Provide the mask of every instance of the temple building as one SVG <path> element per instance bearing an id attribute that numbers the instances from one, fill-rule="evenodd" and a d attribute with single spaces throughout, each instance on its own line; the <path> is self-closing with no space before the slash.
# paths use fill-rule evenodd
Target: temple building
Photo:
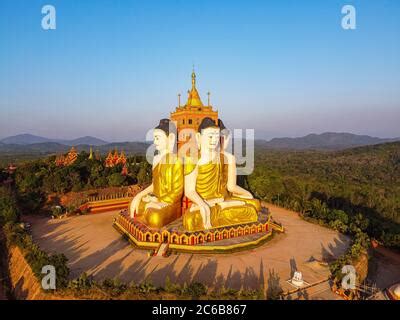
<path id="1" fill-rule="evenodd" d="M 170 250 L 186 252 L 221 253 L 225 251 L 229 252 L 235 248 L 252 248 L 262 243 L 272 235 L 273 230 L 283 232 L 283 227 L 272 220 L 270 211 L 266 208 L 246 190 L 236 184 L 236 171 L 231 169 L 236 163 L 223 160 L 235 158 L 233 154 L 223 153 L 227 144 L 222 144 L 222 149 L 216 141 L 224 139 L 220 129 L 224 127 L 217 112 L 210 103 L 210 93 L 206 106 L 202 101 L 196 87 L 196 75 L 194 70 L 191 75 L 192 86 L 185 104 L 181 106 L 180 95 L 178 95 L 178 105 L 170 115 L 170 119 L 162 119 L 155 129 L 165 132 L 153 135 L 153 142 L 160 155 L 159 162 L 153 163 L 151 184 L 136 194 L 129 204 L 128 208 L 122 211 L 114 220 L 114 226 L 130 239 L 139 248 L 154 250 L 151 255 L 159 256 L 165 254 Z M 173 150 L 176 146 L 172 122 L 176 126 L 178 137 L 177 142 L 178 150 Z M 205 163 L 196 163 L 192 156 L 192 149 L 198 158 Z M 116 157 L 110 152 L 107 158 L 110 162 Z M 210 212 L 203 212 L 207 205 Z M 199 133 L 201 139 L 195 139 Z M 200 126 L 203 132 L 198 132 Z M 205 241 L 211 244 L 204 245 Z"/>
<path id="2" fill-rule="evenodd" d="M 192 87 L 190 91 L 188 91 L 188 97 L 187 101 L 185 105 L 181 105 L 180 100 L 180 93 L 178 96 L 178 105 L 174 111 L 170 115 L 170 119 L 176 123 L 178 137 L 178 149 L 190 139 L 192 130 L 197 133 L 198 126 L 205 117 L 209 117 L 215 121 L 219 120 L 218 119 L 218 112 L 213 110 L 212 106 L 210 104 L 210 92 L 207 93 L 208 97 L 207 105 L 205 106 L 202 102 L 199 94 L 196 87 L 196 75 L 194 71 L 193 71 L 191 76 L 192 80 Z M 186 129 L 192 129 L 190 130 L 184 130 Z"/>
<path id="3" fill-rule="evenodd" d="M 105 161 L 105 166 L 108 167 L 113 167 L 119 164 L 125 165 L 127 161 L 124 151 L 121 151 L 121 153 L 119 155 L 117 149 L 115 149 L 114 154 L 110 151 L 109 152 L 107 157 Z"/>
<path id="4" fill-rule="evenodd" d="M 78 154 L 74 147 L 73 146 L 66 156 L 63 155 L 57 156 L 55 160 L 56 166 L 67 166 L 73 164 L 76 160 L 78 156 Z"/>

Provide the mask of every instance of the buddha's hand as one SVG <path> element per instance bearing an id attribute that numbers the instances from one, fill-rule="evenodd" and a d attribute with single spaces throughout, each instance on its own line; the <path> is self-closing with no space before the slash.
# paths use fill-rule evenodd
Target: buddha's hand
<path id="1" fill-rule="evenodd" d="M 211 221 L 211 212 L 210 207 L 206 204 L 202 205 L 200 205 L 200 211 L 201 217 L 202 215 L 204 229 L 210 229 L 212 228 Z"/>
<path id="2" fill-rule="evenodd" d="M 142 201 L 142 196 L 139 192 L 134 198 L 131 203 L 130 206 L 130 217 L 133 218 L 134 218 L 134 216 L 138 214 L 138 212 L 141 199 Z"/>

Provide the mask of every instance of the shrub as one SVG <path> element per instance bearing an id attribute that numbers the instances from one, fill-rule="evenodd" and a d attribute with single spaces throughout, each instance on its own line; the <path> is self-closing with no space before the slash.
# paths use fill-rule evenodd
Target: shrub
<path id="1" fill-rule="evenodd" d="M 0 223 L 15 222 L 18 220 L 18 215 L 17 202 L 14 193 L 8 188 L 4 187 L 0 187 Z"/>
<path id="2" fill-rule="evenodd" d="M 53 217 L 58 217 L 62 215 L 63 214 L 63 210 L 61 206 L 53 206 L 51 210 L 51 213 Z"/>
<path id="3" fill-rule="evenodd" d="M 109 294 L 114 297 L 120 295 L 127 290 L 127 285 L 122 283 L 119 278 L 114 278 L 116 279 L 105 279 L 101 284 L 101 288 Z"/>
<path id="4" fill-rule="evenodd" d="M 348 230 L 348 229 L 347 225 L 342 222 L 343 221 L 336 219 L 338 220 L 330 221 L 329 223 L 329 227 L 333 229 L 342 233 L 346 233 Z"/>
<path id="5" fill-rule="evenodd" d="M 181 294 L 182 292 L 181 288 L 179 284 L 176 284 L 172 283 L 169 276 L 166 276 L 164 290 L 169 293 Z"/>
<path id="6" fill-rule="evenodd" d="M 82 273 L 77 279 L 71 280 L 68 284 L 68 288 L 76 290 L 88 290 L 93 287 L 94 282 L 91 276 L 90 278 L 86 273 Z"/>
<path id="7" fill-rule="evenodd" d="M 126 178 L 125 176 L 121 175 L 121 173 L 114 173 L 108 178 L 108 182 L 109 186 L 117 187 L 120 186 L 124 185 Z"/>
<path id="8" fill-rule="evenodd" d="M 197 299 L 201 296 L 206 294 L 207 292 L 207 288 L 204 284 L 197 282 L 192 282 L 192 283 L 185 287 L 182 294 L 187 295 L 192 297 L 192 299 Z"/>
<path id="9" fill-rule="evenodd" d="M 147 294 L 158 290 L 157 289 L 152 283 L 151 280 L 146 280 L 138 286 L 139 292 L 143 294 Z"/>

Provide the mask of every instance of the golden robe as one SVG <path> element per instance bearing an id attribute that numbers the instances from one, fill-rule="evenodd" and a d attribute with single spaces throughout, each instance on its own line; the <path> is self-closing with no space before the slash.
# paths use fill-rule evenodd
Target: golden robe
<path id="1" fill-rule="evenodd" d="M 153 194 L 159 201 L 167 204 L 168 205 L 160 209 L 158 208 L 146 207 L 150 202 L 146 202 L 142 199 L 139 205 L 139 213 L 137 216 L 138 220 L 152 228 L 160 228 L 180 217 L 181 213 L 181 201 L 183 193 L 184 180 L 183 167 L 182 161 L 176 155 L 168 154 L 152 169 Z"/>
<path id="2" fill-rule="evenodd" d="M 218 204 L 211 206 L 211 225 L 215 228 L 233 225 L 249 223 L 257 221 L 258 217 L 258 212 L 260 208 L 259 201 L 255 199 L 244 199 L 237 197 L 232 197 L 228 192 L 226 187 L 227 183 L 227 175 L 228 165 L 221 155 L 220 162 L 198 165 L 198 174 L 196 182 L 196 191 L 205 201 L 213 199 L 222 198 L 225 200 L 239 200 L 245 203 L 242 205 L 223 208 Z M 199 210 L 191 211 L 190 207 L 185 213 L 183 217 L 183 225 L 186 230 L 195 231 L 204 230 L 204 224 Z M 195 167 L 189 160 L 185 162 L 185 175 L 191 173 Z"/>

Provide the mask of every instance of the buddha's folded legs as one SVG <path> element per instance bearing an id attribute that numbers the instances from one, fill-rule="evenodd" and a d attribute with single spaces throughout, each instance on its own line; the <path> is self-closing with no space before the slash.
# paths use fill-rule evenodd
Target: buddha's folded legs
<path id="1" fill-rule="evenodd" d="M 141 201 L 139 205 L 139 213 L 137 217 L 138 220 L 146 225 L 151 228 L 161 228 L 166 225 L 170 223 L 179 217 L 180 212 L 181 208 L 179 203 L 169 205 L 162 208 L 147 207 L 148 202 Z"/>
<path id="2" fill-rule="evenodd" d="M 245 202 L 247 204 L 254 206 L 254 207 L 257 211 L 257 212 L 261 211 L 261 201 L 257 199 L 253 198 L 254 199 L 248 199 L 235 196 L 231 196 L 227 199 L 232 200 L 239 200 Z"/>
<path id="3" fill-rule="evenodd" d="M 211 207 L 211 224 L 213 228 L 223 227 L 232 225 L 243 224 L 254 222 L 258 221 L 258 212 L 252 204 L 246 204 L 241 206 L 236 206 L 223 209 L 218 205 Z M 187 210 L 183 217 L 183 225 L 186 230 L 191 231 L 199 231 L 204 229 L 203 221 L 199 210 L 193 211 Z"/>

